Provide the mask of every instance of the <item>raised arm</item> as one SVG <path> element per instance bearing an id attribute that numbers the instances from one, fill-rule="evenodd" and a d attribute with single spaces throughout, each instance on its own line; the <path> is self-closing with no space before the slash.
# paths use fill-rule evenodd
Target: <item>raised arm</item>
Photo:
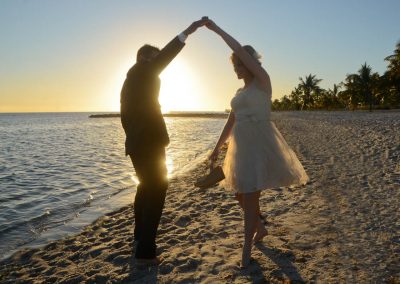
<path id="1" fill-rule="evenodd" d="M 204 18 L 194 22 L 187 28 L 178 36 L 177 36 L 164 47 L 152 62 L 153 66 L 158 69 L 160 74 L 165 68 L 176 56 L 182 49 L 184 47 L 186 38 L 191 34 L 195 32 L 198 28 L 205 25 L 208 19 Z"/>
<path id="2" fill-rule="evenodd" d="M 215 24 L 212 20 L 208 20 L 206 24 L 207 27 L 222 37 L 222 38 L 238 57 L 250 72 L 257 78 L 259 82 L 263 84 L 267 90 L 267 91 L 271 92 L 272 90 L 271 85 L 270 78 L 268 74 L 264 68 L 260 65 L 258 61 L 251 56 L 242 46 L 239 42 Z"/>

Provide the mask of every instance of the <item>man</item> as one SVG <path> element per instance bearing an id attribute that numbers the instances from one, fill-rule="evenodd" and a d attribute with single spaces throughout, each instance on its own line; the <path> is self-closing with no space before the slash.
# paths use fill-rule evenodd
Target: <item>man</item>
<path id="1" fill-rule="evenodd" d="M 142 46 L 137 53 L 137 62 L 128 72 L 121 93 L 121 122 L 126 134 L 126 140 L 125 144 L 126 154 L 130 156 L 138 178 L 140 182 L 137 189 L 134 203 L 135 223 L 134 236 L 136 243 L 135 257 L 138 264 L 158 264 L 159 260 L 156 256 L 156 246 L 155 239 L 165 200 L 168 184 L 165 160 L 165 148 L 169 143 L 169 138 L 158 100 L 160 85 L 159 75 L 182 49 L 188 36 L 206 23 L 208 19 L 204 18 L 192 23 L 187 29 L 177 36 L 162 49 L 147 45 Z"/>

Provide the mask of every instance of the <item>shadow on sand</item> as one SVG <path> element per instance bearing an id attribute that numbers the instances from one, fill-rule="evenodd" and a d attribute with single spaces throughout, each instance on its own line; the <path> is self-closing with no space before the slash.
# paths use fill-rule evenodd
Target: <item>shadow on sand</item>
<path id="1" fill-rule="evenodd" d="M 129 261 L 129 276 L 120 283 L 157 283 L 157 279 L 159 271 L 159 266 L 153 265 L 155 266 L 148 266 L 144 265 L 144 266 L 137 265 L 134 255 L 135 255 L 135 245 L 133 245 L 133 247 L 131 257 Z"/>
<path id="2" fill-rule="evenodd" d="M 269 272 L 271 278 L 283 281 L 290 281 L 289 283 L 295 283 L 299 284 L 305 282 L 297 270 L 297 269 L 293 263 L 295 257 L 291 251 L 284 251 L 274 248 L 269 248 L 262 244 L 257 244 L 256 247 L 267 257 L 279 267 L 279 268 Z M 163 270 L 162 264 L 159 266 L 137 266 L 135 260 L 133 251 L 130 261 L 130 272 L 128 278 L 124 279 L 122 283 L 157 283 L 158 274 L 160 269 Z M 248 268 L 241 270 L 237 275 L 245 276 L 252 283 L 269 283 L 269 279 L 265 279 L 265 267 L 263 267 L 256 260 L 252 260 L 251 264 Z"/>
<path id="3" fill-rule="evenodd" d="M 291 251 L 286 252 L 275 248 L 269 248 L 262 244 L 257 244 L 256 246 L 259 250 L 279 267 L 279 269 L 276 269 L 271 272 L 271 276 L 278 279 L 283 280 L 290 280 L 290 283 L 305 283 L 305 282 L 297 270 L 297 269 L 293 264 L 295 257 Z"/>

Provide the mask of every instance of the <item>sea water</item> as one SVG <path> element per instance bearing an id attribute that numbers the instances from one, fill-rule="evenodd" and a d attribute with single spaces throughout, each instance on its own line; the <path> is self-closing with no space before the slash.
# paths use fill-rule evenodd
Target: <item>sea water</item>
<path id="1" fill-rule="evenodd" d="M 125 136 L 119 118 L 89 118 L 89 113 L 20 113 L 16 114 L 0 114 L 0 259 L 8 256 L 15 251 L 25 246 L 34 247 L 76 233 L 100 216 L 133 202 L 137 181 L 130 159 L 124 155 L 124 142 Z M 225 119 L 215 118 L 170 118 L 165 118 L 171 142 L 167 150 L 167 164 L 169 176 L 184 176 L 184 173 L 206 159 L 207 153 L 213 148 L 225 123 Z"/>

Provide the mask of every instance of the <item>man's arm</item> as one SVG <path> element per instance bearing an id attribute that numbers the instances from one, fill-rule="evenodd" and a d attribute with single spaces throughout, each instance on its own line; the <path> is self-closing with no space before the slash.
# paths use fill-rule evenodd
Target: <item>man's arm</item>
<path id="1" fill-rule="evenodd" d="M 152 63 L 155 67 L 161 73 L 165 68 L 176 56 L 182 49 L 184 47 L 186 38 L 200 27 L 206 24 L 208 20 L 206 17 L 202 19 L 194 22 L 186 29 L 180 34 L 167 44 L 153 60 Z"/>
<path id="2" fill-rule="evenodd" d="M 176 36 L 173 40 L 169 42 L 151 62 L 151 66 L 152 66 L 156 69 L 158 73 L 161 73 L 183 48 L 185 44 L 185 43 L 180 40 L 178 36 Z"/>

